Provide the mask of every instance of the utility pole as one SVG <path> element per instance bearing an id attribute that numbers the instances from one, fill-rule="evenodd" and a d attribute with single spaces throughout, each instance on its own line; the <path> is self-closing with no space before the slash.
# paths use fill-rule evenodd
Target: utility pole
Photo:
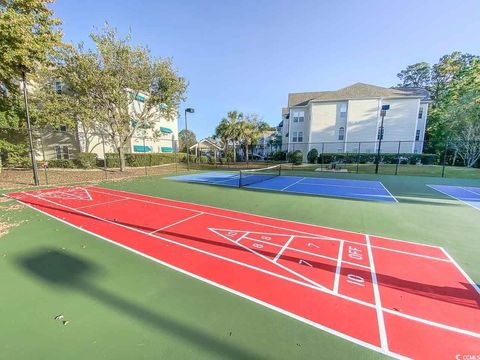
<path id="1" fill-rule="evenodd" d="M 375 174 L 378 174 L 379 162 L 380 160 L 381 146 L 384 134 L 384 119 L 386 115 L 387 110 L 389 110 L 390 106 L 391 105 L 382 105 L 381 111 L 380 116 L 381 114 L 381 125 L 378 134 L 379 142 L 377 152 Z"/>

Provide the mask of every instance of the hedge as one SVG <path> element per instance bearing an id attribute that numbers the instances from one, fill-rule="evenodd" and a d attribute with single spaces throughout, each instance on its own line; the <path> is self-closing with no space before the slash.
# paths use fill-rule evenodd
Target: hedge
<path id="1" fill-rule="evenodd" d="M 269 159 L 275 161 L 284 161 L 287 159 L 286 154 L 287 156 L 287 152 L 285 151 L 278 150 L 269 155 Z"/>
<path id="2" fill-rule="evenodd" d="M 125 160 L 126 166 L 131 167 L 153 166 L 171 163 L 180 162 L 186 162 L 186 153 L 180 153 L 177 154 L 173 153 L 147 153 L 133 154 L 127 153 L 129 154 L 125 154 Z M 120 162 L 118 153 L 107 153 L 106 156 L 107 163 L 107 167 L 111 168 L 114 167 L 120 167 Z M 190 161 L 195 161 L 196 156 L 190 155 Z"/>
<path id="3" fill-rule="evenodd" d="M 361 164 L 375 163 L 376 159 L 376 153 L 323 153 L 318 158 L 318 164 L 342 163 L 345 164 L 351 163 L 355 164 L 357 162 Z M 400 153 L 400 164 L 418 164 L 429 165 L 440 164 L 440 157 L 435 154 L 422 154 Z M 396 164 L 399 160 L 397 153 L 383 153 L 380 157 L 380 163 L 385 164 Z"/>

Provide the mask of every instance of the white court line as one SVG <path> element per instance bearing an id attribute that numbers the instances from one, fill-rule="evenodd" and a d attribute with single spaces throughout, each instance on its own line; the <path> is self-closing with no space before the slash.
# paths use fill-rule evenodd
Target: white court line
<path id="1" fill-rule="evenodd" d="M 296 234 L 293 236 L 304 238 L 318 240 L 326 240 L 343 241 L 343 239 L 334 238 L 320 235 L 302 235 L 304 234 L 296 235 Z M 249 234 L 268 235 L 287 237 L 289 237 L 293 234 L 286 234 L 274 233 L 259 231 L 249 231 Z M 215 228 L 215 230 L 223 231 L 244 232 L 246 231 L 244 230 L 229 229 L 219 228 Z M 216 216 L 223 217 L 222 215 L 218 215 L 211 213 L 205 213 L 212 216 Z M 254 224 L 258 224 L 271 227 L 275 227 L 276 226 L 265 225 L 261 223 L 256 223 Z M 243 220 L 239 219 L 239 221 L 249 222 L 251 221 Z M 289 230 L 291 231 L 295 231 L 296 233 L 296 230 Z M 235 218 L 231 218 L 229 219 L 233 219 Z M 284 228 L 279 228 L 282 229 Z"/>
<path id="2" fill-rule="evenodd" d="M 279 190 L 281 191 L 283 191 L 300 182 L 306 178 L 301 178 L 301 179 Z M 274 190 L 279 191 L 275 189 L 274 189 L 271 190 Z"/>
<path id="3" fill-rule="evenodd" d="M 140 194 L 135 195 L 151 198 L 153 199 L 181 203 L 189 206 L 193 205 L 198 206 L 235 213 L 243 215 L 260 216 L 264 218 L 278 221 L 280 219 L 262 215 L 254 215 L 239 211 L 235 210 L 228 210 L 214 206 L 195 203 L 178 200 L 174 200 L 160 197 L 154 197 L 150 195 Z M 323 229 L 328 229 L 337 231 L 344 232 L 351 234 L 365 235 L 366 234 L 355 231 L 348 230 L 348 231 L 335 228 L 327 226 L 322 226 L 311 224 L 303 223 L 298 221 L 290 220 L 286 220 L 282 219 L 283 221 L 288 222 L 294 224 L 304 225 L 308 225 L 312 227 Z M 436 245 L 426 244 L 394 238 L 383 236 L 378 235 L 370 234 L 372 236 L 381 237 L 388 240 L 412 244 L 419 246 L 435 248 L 440 249 L 441 247 Z M 125 191 L 116 189 L 103 188 L 90 186 L 88 187 L 92 188 L 99 193 L 101 189 L 106 190 L 110 190 L 111 192 L 105 194 L 116 196 L 120 196 L 122 195 L 112 194 L 112 192 L 118 192 L 127 194 L 131 195 L 133 193 Z M 303 232 L 304 233 L 316 236 L 316 235 L 307 232 Z M 275 227 L 277 226 L 265 225 L 268 226 Z M 142 201 L 146 200 L 136 199 Z M 204 213 L 211 214 L 206 212 Z M 170 205 L 174 207 L 176 206 Z M 296 231 L 301 232 L 303 231 Z"/>
<path id="4" fill-rule="evenodd" d="M 384 352 L 380 348 L 370 343 L 358 339 L 330 328 L 298 315 L 268 303 L 245 294 L 238 291 L 205 278 L 170 264 L 124 245 L 109 239 L 103 236 L 80 227 L 54 216 L 27 203 L 22 203 L 26 206 L 47 216 L 63 223 L 69 226 L 122 248 L 135 254 L 174 270 L 218 288 L 273 310 L 289 317 L 336 336 L 374 351 L 379 352 Z M 403 356 L 389 351 L 388 355 L 398 359 L 407 359 Z M 13 198 L 3 193 L 2 195 L 11 199 L 19 201 L 19 198 Z M 318 288 L 311 287 L 315 290 L 318 290 Z M 310 287 L 307 283 L 303 285 Z M 29 196 L 33 195 L 25 195 Z"/>
<path id="5" fill-rule="evenodd" d="M 278 226 L 266 224 L 258 222 L 235 218 L 225 215 L 217 214 L 204 211 L 204 214 L 217 217 L 225 218 L 237 221 L 259 225 L 294 232 L 301 234 L 305 234 L 317 238 L 321 237 L 315 234 L 299 230 L 294 230 Z M 408 252 L 378 246 L 374 245 L 370 245 L 374 248 L 401 253 L 409 255 L 416 256 L 442 261 L 449 261 L 449 260 Z M 182 207 L 174 205 L 162 204 L 157 202 L 129 197 L 125 197 L 129 199 L 160 206 L 181 209 L 181 210 L 200 211 L 198 210 L 193 210 L 186 207 Z M 362 245 L 365 245 L 365 243 L 361 243 L 354 240 L 348 240 L 337 238 L 332 237 L 328 237 L 327 240 L 345 241 Z M 438 246 L 434 246 L 414 243 L 406 241 L 408 243 L 416 245 L 431 247 L 435 248 L 439 248 Z M 111 194 L 95 190 L 94 191 L 99 193 L 104 194 L 115 196 L 120 196 L 122 195 Z M 397 240 L 385 238 L 384 239 L 397 241 L 401 242 L 401 240 Z M 339 230 L 331 228 L 326 228 L 329 229 L 340 231 Z M 309 225 L 307 224 L 297 223 L 303 225 Z M 245 230 L 236 230 L 242 232 Z M 227 230 L 225 229 L 218 229 L 221 230 Z M 279 220 L 278 218 L 273 220 Z M 316 225 L 310 225 L 314 227 Z M 356 234 L 361 234 L 359 233 L 353 233 Z M 281 234 L 275 234 L 278 235 L 283 235 Z"/>
<path id="6" fill-rule="evenodd" d="M 466 190 L 464 191 L 470 192 L 478 196 L 480 196 L 480 193 L 478 193 L 472 190 L 468 189 L 465 187 L 461 187 L 461 189 Z M 477 199 L 480 200 L 480 198 Z"/>
<path id="7" fill-rule="evenodd" d="M 282 247 L 275 257 L 273 261 L 276 262 L 278 262 L 277 261 L 285 250 L 289 247 L 288 246 L 294 238 L 296 236 L 291 236 L 287 241 Z"/>
<path id="8" fill-rule="evenodd" d="M 99 206 L 112 203 L 128 200 L 129 199 L 117 199 L 115 200 L 108 201 L 100 203 L 99 203 L 88 205 L 78 207 L 75 209 L 82 209 L 92 207 Z"/>
<path id="9" fill-rule="evenodd" d="M 335 258 L 303 250 L 293 247 L 288 247 L 289 250 L 294 250 L 292 251 L 300 252 L 305 254 L 314 256 L 326 259 L 328 260 L 337 261 L 338 258 Z M 269 245 L 272 245 L 277 247 L 281 247 L 281 245 L 280 245 L 263 240 L 255 239 L 247 237 L 246 238 L 246 239 L 257 242 L 265 243 Z M 342 263 L 360 267 L 365 269 L 370 270 L 369 266 L 362 265 L 347 261 L 343 260 Z"/>
<path id="10" fill-rule="evenodd" d="M 331 290 L 305 276 L 302 275 L 284 265 L 280 264 L 256 251 L 238 242 L 233 241 L 227 237 L 209 228 L 209 230 L 214 232 L 228 241 L 236 243 L 237 245 L 254 254 L 265 260 L 270 263 L 274 264 L 279 267 L 288 272 L 319 288 L 327 293 L 332 294 Z"/>
<path id="11" fill-rule="evenodd" d="M 234 241 L 235 242 L 237 243 L 247 236 L 249 233 L 250 232 L 245 232 L 244 234 Z"/>
<path id="12" fill-rule="evenodd" d="M 385 326 L 383 315 L 383 311 L 378 284 L 373 255 L 372 252 L 369 235 L 365 235 L 367 244 L 367 248 L 370 261 L 372 281 L 373 288 L 376 307 L 377 318 L 379 330 L 380 339 L 381 343 L 381 347 L 384 351 L 388 351 L 388 343 Z"/>
<path id="13" fill-rule="evenodd" d="M 477 292 L 480 296 L 480 288 L 468 275 L 459 265 L 447 251 L 443 248 L 440 249 L 444 252 L 444 253 L 450 260 L 454 265 L 461 273 L 470 284 Z"/>
<path id="14" fill-rule="evenodd" d="M 340 187 L 350 188 L 363 189 L 378 190 L 382 190 L 382 188 L 374 187 L 361 186 L 345 185 L 332 184 L 324 183 L 316 183 L 304 182 L 302 183 L 308 185 L 321 186 Z M 304 177 L 306 178 L 302 178 L 305 180 L 311 179 L 312 178 Z"/>
<path id="15" fill-rule="evenodd" d="M 337 259 L 337 263 L 335 275 L 334 285 L 333 289 L 334 293 L 338 293 L 340 277 L 341 268 L 343 251 L 344 241 L 340 242 L 338 258 Z"/>
<path id="16" fill-rule="evenodd" d="M 314 290 L 322 292 L 360 304 L 374 309 L 376 306 L 361 300 L 340 294 L 333 294 L 329 289 L 325 289 L 287 277 L 244 263 L 212 253 L 172 240 L 155 235 L 150 234 L 141 230 L 111 221 L 86 212 L 80 211 L 68 206 L 21 192 L 24 195 L 29 196 L 58 205 L 96 219 L 105 222 L 140 233 L 151 236 L 151 237 L 171 243 L 230 262 L 280 278 Z M 179 268 L 140 252 L 127 246 L 106 238 L 100 235 L 87 230 L 54 216 L 27 203 L 23 203 L 27 206 L 63 223 L 119 246 L 171 268 L 198 279 L 203 280 L 204 278 Z M 409 315 L 407 316 L 411 320 L 426 323 L 430 325 L 442 328 L 447 325 L 426 320 Z M 348 337 L 348 335 L 343 334 L 311 321 L 307 319 L 304 320 L 308 323 L 318 328 L 324 329 L 335 334 L 338 333 Z M 467 330 L 448 326 L 448 330 L 460 333 L 463 333 Z M 232 293 L 244 295 L 245 298 L 250 298 L 249 296 L 233 290 Z M 400 358 L 405 358 L 400 355 L 388 351 L 388 354 L 393 354 Z M 215 285 L 215 282 L 205 279 L 205 282 Z M 393 313 L 396 315 L 405 317 L 408 315 Z M 300 316 L 293 314 L 295 318 L 304 319 Z M 230 289 L 222 285 L 218 285 L 223 289 Z M 386 312 L 390 309 L 381 308 Z M 378 351 L 382 350 L 372 345 Z M 271 309 L 277 307 L 270 305 Z M 362 343 L 362 341 L 352 338 Z M 9 195 L 3 195 L 10 198 Z M 472 333 L 479 336 L 480 334 Z"/>
<path id="17" fill-rule="evenodd" d="M 386 188 L 382 182 L 379 182 L 382 186 L 387 192 L 395 201 L 396 202 L 398 203 L 399 202 L 393 194 Z"/>
<path id="18" fill-rule="evenodd" d="M 383 308 L 383 311 L 401 317 L 406 318 L 410 320 L 421 322 L 421 323 L 436 327 L 447 330 L 459 333 L 477 338 L 480 338 L 480 334 L 475 332 L 458 328 L 448 325 L 432 321 L 425 319 L 420 319 L 413 316 L 396 311 L 391 309 L 385 308 Z"/>
<path id="19" fill-rule="evenodd" d="M 71 207 L 63 204 L 57 203 L 51 200 L 43 199 L 33 195 L 29 196 L 60 206 L 89 217 L 136 232 L 170 243 L 198 252 L 246 267 L 261 272 L 268 274 L 272 276 L 281 278 L 288 281 L 330 294 L 332 294 L 331 290 L 326 288 L 321 285 L 314 282 L 307 278 L 300 276 L 302 278 L 308 279 L 313 285 L 275 273 L 269 271 L 261 268 L 210 252 L 170 239 L 154 234 L 149 233 L 136 228 L 109 220 Z M 375 307 L 373 305 L 361 300 L 338 294 L 338 296 L 357 303 L 370 307 Z M 231 242 L 231 240 L 216 232 L 212 229 L 208 229 Z M 251 252 L 255 252 L 247 247 L 244 248 Z M 287 268 L 284 269 L 292 273 L 293 271 Z M 282 267 L 279 263 L 275 265 Z M 266 260 L 272 262 L 267 257 Z M 239 244 L 237 245 L 244 247 L 243 245 Z M 260 253 L 259 257 L 263 257 Z M 70 223 L 66 222 L 64 223 L 68 224 Z"/>
<path id="20" fill-rule="evenodd" d="M 426 187 L 427 186 L 434 190 L 444 194 L 444 195 L 448 195 L 447 196 L 461 202 L 468 206 L 473 208 L 477 210 L 480 210 L 480 207 L 478 208 L 467 202 L 450 194 L 444 191 L 438 189 L 433 186 L 443 186 L 441 185 L 428 185 L 427 183 Z"/>
<path id="21" fill-rule="evenodd" d="M 199 216 L 204 214 L 205 213 L 201 212 L 191 216 L 178 221 L 174 223 L 170 224 L 158 229 L 151 232 L 150 233 L 150 234 L 154 234 L 155 233 L 166 229 L 172 227 L 176 225 L 192 219 Z"/>

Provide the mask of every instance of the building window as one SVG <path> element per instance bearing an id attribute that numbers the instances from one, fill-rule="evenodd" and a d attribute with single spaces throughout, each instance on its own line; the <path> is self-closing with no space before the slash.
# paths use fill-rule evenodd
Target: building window
<path id="1" fill-rule="evenodd" d="M 298 132 L 298 142 L 303 142 L 303 132 Z"/>
<path id="2" fill-rule="evenodd" d="M 55 90 L 57 93 L 61 93 L 63 89 L 63 85 L 61 81 L 56 81 L 55 84 Z"/>
<path id="3" fill-rule="evenodd" d="M 383 140 L 384 136 L 384 129 L 383 127 L 379 127 L 378 130 L 377 136 L 377 140 Z"/>
<path id="4" fill-rule="evenodd" d="M 419 141 L 420 137 L 421 130 L 416 130 L 416 132 L 415 141 Z"/>
<path id="5" fill-rule="evenodd" d="M 304 111 L 293 112 L 293 122 L 304 122 Z"/>
<path id="6" fill-rule="evenodd" d="M 338 133 L 338 140 L 339 140 L 343 141 L 345 137 L 345 129 L 344 127 L 340 127 Z"/>
<path id="7" fill-rule="evenodd" d="M 340 106 L 340 117 L 342 118 L 346 118 L 347 112 L 347 105 L 343 103 Z"/>
<path id="8" fill-rule="evenodd" d="M 297 142 L 298 140 L 298 134 L 297 132 L 293 132 L 292 141 L 293 142 Z"/>
<path id="9" fill-rule="evenodd" d="M 57 160 L 66 159 L 70 159 L 70 154 L 68 146 L 62 146 L 56 145 L 55 148 L 56 158 Z"/>
<path id="10" fill-rule="evenodd" d="M 424 107 L 420 106 L 418 114 L 418 119 L 421 119 L 423 116 L 423 108 Z"/>

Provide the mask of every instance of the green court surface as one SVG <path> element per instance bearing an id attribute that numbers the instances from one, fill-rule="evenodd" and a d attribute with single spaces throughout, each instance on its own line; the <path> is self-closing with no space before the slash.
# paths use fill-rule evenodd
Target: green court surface
<path id="1" fill-rule="evenodd" d="M 27 208 L 8 210 L 14 202 L 0 202 L 0 222 L 20 224 L 0 238 L 0 282 L 1 286 L 0 327 L 0 358 L 9 359 L 254 359 L 378 359 L 384 356 L 225 291 L 199 281 L 82 232 Z M 480 211 L 425 186 L 431 184 L 480 186 L 480 180 L 446 179 L 432 177 L 355 175 L 321 173 L 316 176 L 381 181 L 400 202 L 388 203 L 266 192 L 169 181 L 158 176 L 144 177 L 99 185 L 109 188 L 208 205 L 250 213 L 440 246 L 444 247 L 476 283 L 480 283 L 480 269 L 477 262 L 480 257 Z M 53 318 L 60 313 L 69 321 L 67 325 Z M 75 276 L 81 271 L 82 279 Z"/>

